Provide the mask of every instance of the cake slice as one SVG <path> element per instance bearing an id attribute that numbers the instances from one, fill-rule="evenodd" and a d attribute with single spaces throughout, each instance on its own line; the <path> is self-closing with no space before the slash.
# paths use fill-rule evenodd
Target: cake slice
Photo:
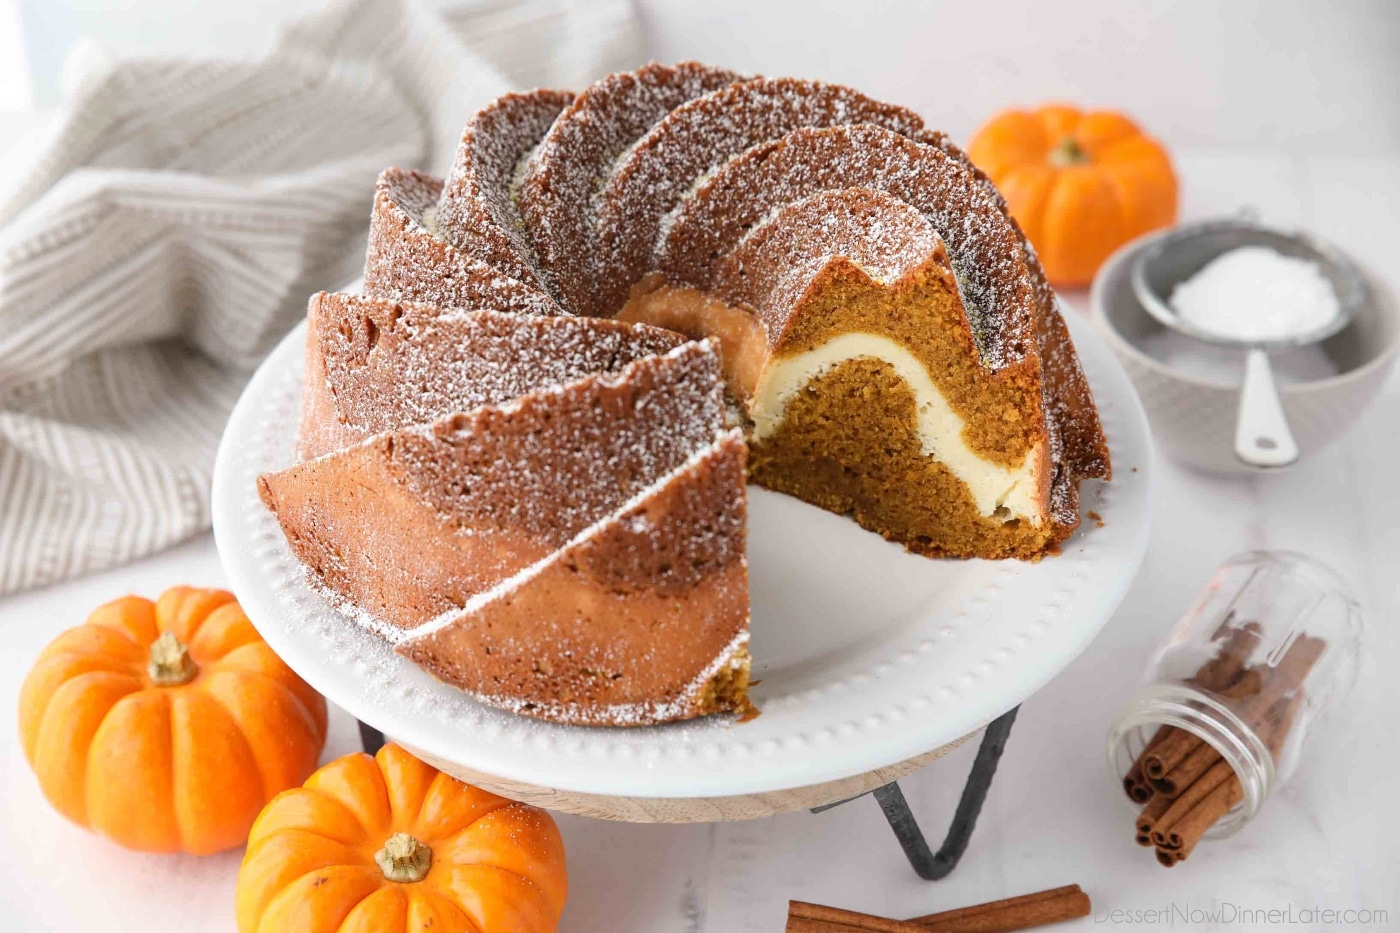
<path id="1" fill-rule="evenodd" d="M 596 373 L 615 372 L 644 357 L 669 352 L 687 339 L 672 331 L 592 318 L 529 316 L 496 311 L 447 309 L 415 302 L 399 302 L 343 293 L 316 294 L 309 302 L 305 386 L 298 452 L 301 459 L 314 458 L 385 431 L 425 423 L 442 416 L 500 402 Z"/>
<path id="2" fill-rule="evenodd" d="M 391 430 L 258 479 L 259 495 L 277 518 L 294 552 L 324 587 L 377 620 L 401 630 L 421 625 L 551 554 L 712 443 L 723 426 L 723 392 L 717 357 L 707 343 L 687 343 L 665 354 L 637 360 L 614 374 L 596 374 L 416 426 Z"/>
<path id="3" fill-rule="evenodd" d="M 544 559 L 470 600 L 461 611 L 449 613 L 406 634 L 396 649 L 442 679 L 497 706 L 556 721 L 592 725 L 631 725 L 690 718 L 711 713 L 748 711 L 748 588 L 745 556 L 745 444 L 741 432 L 731 431 Z"/>

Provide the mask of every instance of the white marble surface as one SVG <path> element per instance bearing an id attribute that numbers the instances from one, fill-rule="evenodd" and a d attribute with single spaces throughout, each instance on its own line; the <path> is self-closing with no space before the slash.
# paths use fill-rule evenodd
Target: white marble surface
<path id="1" fill-rule="evenodd" d="M 1136 928 L 1146 919 L 1108 911 L 1176 910 L 1174 929 L 1214 926 L 1198 912 L 1255 909 L 1355 908 L 1389 912 L 1373 929 L 1400 928 L 1400 851 L 1394 843 L 1400 822 L 1392 791 L 1400 757 L 1400 686 L 1391 671 L 1400 668 L 1400 507 L 1395 464 L 1400 461 L 1400 381 L 1399 372 L 1348 438 L 1287 474 L 1247 479 L 1215 478 L 1163 462 L 1151 546 L 1144 569 L 1115 618 L 1079 660 L 1023 707 L 970 849 L 956 873 L 942 883 L 923 883 L 909 870 L 874 801 L 867 798 L 820 815 L 796 814 L 750 823 L 686 827 L 628 826 L 561 816 L 570 861 L 571 893 L 564 929 L 736 933 L 780 930 L 787 898 L 811 900 L 891 915 L 911 915 L 1076 882 L 1091 893 L 1097 918 L 1077 921 L 1078 928 Z M 1312 745 L 1312 759 L 1251 826 L 1227 842 L 1203 845 L 1191 860 L 1167 872 L 1132 842 L 1128 811 L 1104 771 L 1102 742 L 1112 712 L 1129 696 L 1150 650 L 1216 563 L 1237 550 L 1263 546 L 1298 548 L 1330 562 L 1351 579 L 1369 619 L 1369 639 L 1363 673 L 1351 700 Z M 11 930 L 231 931 L 231 893 L 240 853 L 204 859 L 144 856 L 123 851 L 66 824 L 45 805 L 9 727 L 0 730 L 4 801 L 0 813 L 0 928 Z M 1274 151 L 1198 150 L 1179 154 L 1186 217 L 1199 217 L 1253 205 L 1267 219 L 1310 226 L 1394 276 L 1400 237 L 1400 156 L 1292 156 Z M 153 594 L 174 583 L 221 584 L 223 576 L 210 539 L 205 537 L 138 565 L 0 601 L 0 722 L 14 722 L 17 687 L 36 653 L 60 629 L 80 622 L 89 607 L 127 591 Z M 973 743 L 902 783 L 911 804 L 932 834 L 942 834 L 974 752 Z M 356 749 L 354 723 L 336 713 L 326 758 Z"/>

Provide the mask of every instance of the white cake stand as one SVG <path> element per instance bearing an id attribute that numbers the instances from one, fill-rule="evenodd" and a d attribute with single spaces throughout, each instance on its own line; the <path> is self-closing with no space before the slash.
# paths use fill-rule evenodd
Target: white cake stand
<path id="1" fill-rule="evenodd" d="M 935 759 L 1037 691 L 1081 652 L 1114 612 L 1141 562 L 1147 543 L 1151 447 L 1144 413 L 1125 374 L 1089 324 L 1071 314 L 1068 322 L 1104 420 L 1116 474 L 1112 484 L 1085 483 L 1082 508 L 1095 513 L 1057 555 L 1036 563 L 934 560 L 911 555 L 844 518 L 751 486 L 749 540 L 755 699 L 763 714 L 746 724 L 717 718 L 646 728 L 592 728 L 549 724 L 487 707 L 395 655 L 379 637 L 338 612 L 307 583 L 276 522 L 255 495 L 255 477 L 291 464 L 300 402 L 304 325 L 288 335 L 257 371 L 231 417 L 219 450 L 213 484 L 213 522 L 218 549 L 235 593 L 260 633 L 300 676 L 334 703 L 446 771 L 507 796 L 559 810 L 622 820 L 682 822 L 748 818 L 827 804 L 873 790 Z"/>

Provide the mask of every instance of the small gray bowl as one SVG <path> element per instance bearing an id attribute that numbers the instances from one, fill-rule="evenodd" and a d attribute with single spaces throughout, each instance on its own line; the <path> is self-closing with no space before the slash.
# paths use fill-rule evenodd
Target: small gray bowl
<path id="1" fill-rule="evenodd" d="M 1154 436 L 1169 457 L 1211 472 L 1238 474 L 1259 472 L 1241 463 L 1234 454 L 1234 435 L 1241 380 L 1171 365 L 1147 352 L 1145 347 L 1168 336 L 1167 329 L 1147 312 L 1135 297 L 1131 277 L 1132 261 L 1138 251 L 1168 234 L 1160 231 L 1131 242 L 1112 255 L 1096 275 L 1090 293 L 1091 314 L 1132 379 L 1147 412 Z M 1379 390 L 1400 349 L 1400 295 L 1359 261 L 1369 289 L 1369 299 L 1346 328 L 1317 346 L 1336 369 L 1336 375 L 1280 383 L 1278 393 L 1303 458 L 1324 447 L 1347 431 Z M 1222 354 L 1231 362 L 1238 355 L 1241 372 L 1244 353 L 1206 347 L 1199 352 Z"/>

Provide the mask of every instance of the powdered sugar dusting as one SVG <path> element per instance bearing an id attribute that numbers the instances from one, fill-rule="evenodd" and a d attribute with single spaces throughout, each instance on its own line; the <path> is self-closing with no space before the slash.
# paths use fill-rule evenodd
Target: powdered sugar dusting
<path id="1" fill-rule="evenodd" d="M 321 365 L 308 370 L 324 372 L 339 430 L 335 432 L 343 442 L 516 398 L 600 372 L 615 372 L 644 357 L 669 352 L 686 340 L 679 335 L 656 328 L 589 318 L 526 316 L 490 311 L 445 310 L 419 303 L 399 303 L 344 294 L 322 294 L 312 301 L 311 316 Z M 309 387 L 307 401 L 314 399 L 314 387 Z"/>
<path id="2" fill-rule="evenodd" d="M 426 304 L 343 304 L 323 348 L 324 385 L 337 407 L 360 462 L 382 456 L 390 474 L 433 519 L 455 525 L 462 541 L 484 539 L 504 528 L 518 537 L 505 547 L 566 549 L 608 534 L 659 535 L 645 511 L 634 511 L 712 442 L 726 416 L 711 349 L 646 329 L 559 317 L 567 310 L 593 314 L 614 312 L 632 284 L 649 270 L 756 305 L 766 325 L 778 327 L 812 277 L 839 255 L 885 284 L 932 259 L 950 262 L 985 364 L 999 369 L 1039 352 L 1055 473 L 1050 500 L 1058 525 L 1074 527 L 1079 477 L 1108 474 L 1107 454 L 1093 403 L 1039 262 L 993 186 L 944 135 L 924 127 L 917 115 L 839 87 L 787 79 L 743 81 L 723 70 L 687 63 L 610 76 L 578 96 L 550 90 L 503 97 L 477 114 L 465 130 L 448 184 L 419 173 L 388 169 L 379 181 L 366 264 L 367 293 Z M 627 724 L 687 716 L 704 684 L 737 658 L 748 636 L 742 632 L 678 698 L 603 708 L 484 695 L 491 704 L 565 721 Z M 522 566 L 504 562 L 488 587 L 457 600 L 432 626 L 522 587 L 552 559 L 535 549 Z M 386 560 L 413 570 L 413 542 L 401 525 L 383 531 L 398 542 L 363 565 Z M 389 637 L 397 630 L 352 607 L 360 622 Z"/>
<path id="3" fill-rule="evenodd" d="M 771 343 L 785 330 L 790 315 L 817 273 L 837 256 L 854 263 L 875 281 L 888 285 L 932 262 L 947 263 L 942 243 L 925 217 L 909 205 L 884 192 L 865 188 L 853 188 L 840 191 L 825 191 L 776 208 L 750 230 L 716 267 L 715 287 L 731 303 L 754 307 Z"/>
<path id="4" fill-rule="evenodd" d="M 652 64 L 633 72 L 614 74 L 584 90 L 557 119 L 528 164 L 521 186 L 519 204 L 528 235 L 539 257 L 547 281 L 556 299 L 573 313 L 599 313 L 592 301 L 592 282 L 598 269 L 591 206 L 610 166 L 639 137 L 675 107 L 736 80 L 737 74 L 688 61 L 671 67 Z"/>
<path id="5" fill-rule="evenodd" d="M 399 433 L 390 454 L 408 486 L 421 501 L 465 527 L 485 523 L 517 529 L 557 546 L 686 459 L 698 445 L 708 444 L 723 424 L 723 397 L 717 357 L 708 344 L 688 343 L 666 354 L 638 360 L 614 374 L 604 373 L 542 389 L 500 405 L 489 405 Z"/>
<path id="6" fill-rule="evenodd" d="M 698 448 L 679 465 L 667 472 L 582 530 L 547 558 L 522 569 L 489 589 L 475 595 L 462 608 L 444 613 L 395 639 L 396 644 L 422 640 L 451 625 L 457 618 L 470 613 L 521 588 L 549 565 L 559 560 L 562 553 L 596 538 L 610 526 L 621 525 L 635 533 L 648 533 L 654 531 L 640 514 L 634 514 L 660 491 L 707 459 L 715 456 L 720 442 L 716 441 Z M 739 431 L 731 431 L 728 439 L 737 442 L 743 438 Z"/>
<path id="7" fill-rule="evenodd" d="M 445 680 L 495 702 L 508 694 L 510 708 L 525 714 L 585 724 L 632 725 L 692 716 L 705 711 L 699 702 L 705 685 L 724 665 L 747 628 L 748 606 L 745 557 L 744 442 L 741 432 L 729 432 L 555 552 L 454 612 L 410 633 L 398 649 Z M 655 608 L 629 617 L 627 604 Z M 638 526 L 639 515 L 656 519 Z"/>
<path id="8" fill-rule="evenodd" d="M 1043 399 L 1056 473 L 1052 486 L 1052 504 L 1055 508 L 1057 526 L 1072 530 L 1078 523 L 1078 481 L 1083 478 L 1110 478 L 1111 472 L 1110 458 L 1097 408 L 1062 317 L 1058 299 L 1045 274 L 1037 254 L 989 176 L 973 164 L 967 154 L 941 132 L 926 130 L 921 136 L 922 141 L 939 149 L 966 169 L 1009 222 L 1019 243 L 1036 292 L 1038 350 L 1041 358 Z"/>
<path id="9" fill-rule="evenodd" d="M 375 435 L 260 479 L 261 498 L 274 510 L 294 551 L 334 590 L 391 623 L 409 628 L 455 606 L 560 546 L 708 444 L 723 427 L 724 411 L 718 357 L 706 343 L 687 343 L 667 353 L 638 359 L 615 373 L 597 374 L 532 392 L 514 400 Z"/>
<path id="10" fill-rule="evenodd" d="M 441 235 L 457 248 L 533 286 L 544 287 L 512 193 L 516 168 L 538 145 L 560 112 L 575 99 L 571 92 L 538 90 L 523 94 L 506 94 L 478 112 L 466 126 L 444 187 L 439 214 Z"/>
<path id="11" fill-rule="evenodd" d="M 424 223 L 426 217 L 433 224 L 443 182 L 420 172 L 391 168 L 380 174 L 377 184 L 365 265 L 364 290 L 370 296 L 417 301 L 444 307 L 474 308 L 481 307 L 522 314 L 558 315 L 565 313 L 547 294 L 473 257 L 464 254 L 434 234 Z"/>
<path id="12" fill-rule="evenodd" d="M 873 125 L 797 130 L 778 142 L 755 147 L 725 167 L 678 209 L 675 222 L 661 250 L 661 269 L 669 279 L 706 289 L 714 284 L 715 257 L 724 255 L 772 208 L 821 191 L 861 186 L 883 190 L 921 211 L 946 246 L 984 363 L 995 370 L 1020 360 L 1034 343 L 1034 288 L 1012 226 L 970 174 L 941 151 Z"/>
<path id="13" fill-rule="evenodd" d="M 746 663 L 750 633 L 746 630 L 736 635 L 733 640 L 674 697 L 633 703 L 597 705 L 572 702 L 542 702 L 508 695 L 466 691 L 482 702 L 520 715 L 584 725 L 605 726 L 638 726 L 669 722 L 694 716 L 699 702 L 706 688 L 723 670 L 743 670 Z"/>
<path id="14" fill-rule="evenodd" d="M 912 138 L 923 130 L 923 120 L 910 110 L 876 101 L 848 87 L 790 78 L 761 78 L 728 86 L 682 105 L 661 120 L 626 153 L 599 196 L 598 227 L 600 266 L 598 306 L 612 311 L 621 306 L 631 285 L 655 266 L 653 249 L 665 217 L 703 177 L 753 145 L 779 138 L 796 129 L 868 122 Z"/>

